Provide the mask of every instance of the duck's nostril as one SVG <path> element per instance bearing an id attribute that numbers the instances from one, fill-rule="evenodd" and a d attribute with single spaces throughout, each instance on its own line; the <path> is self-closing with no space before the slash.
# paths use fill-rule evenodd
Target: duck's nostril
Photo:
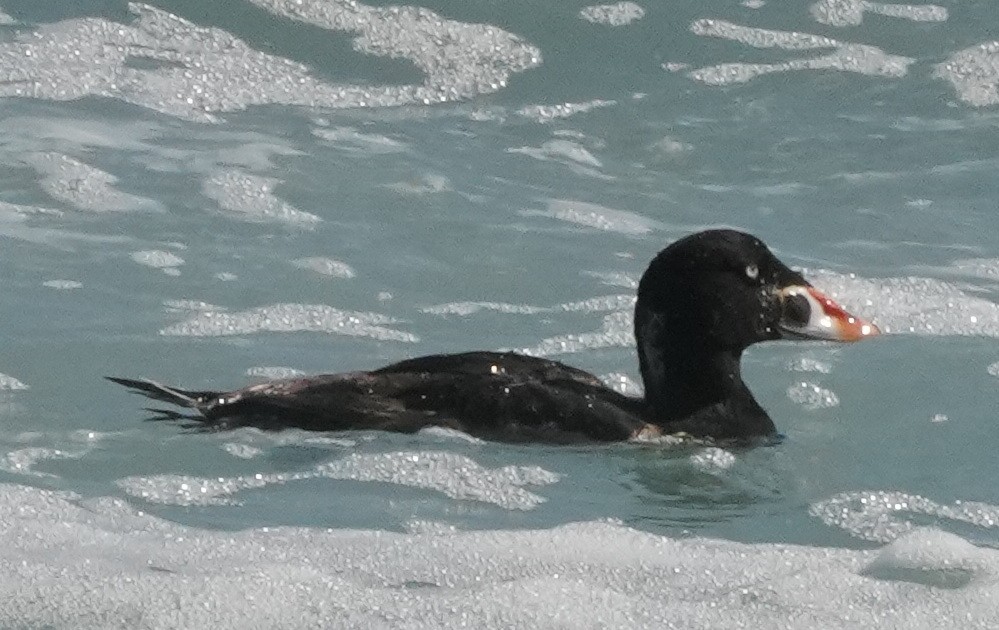
<path id="1" fill-rule="evenodd" d="M 786 296 L 783 301 L 782 308 L 782 318 L 784 322 L 793 325 L 804 326 L 809 323 L 811 315 L 811 307 L 806 296 L 799 293 Z"/>

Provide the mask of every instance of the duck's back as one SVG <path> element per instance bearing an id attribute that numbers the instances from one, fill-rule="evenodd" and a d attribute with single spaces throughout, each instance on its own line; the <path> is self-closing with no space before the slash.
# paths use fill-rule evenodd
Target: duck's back
<path id="1" fill-rule="evenodd" d="M 402 361 L 371 372 L 354 372 L 272 381 L 229 392 L 180 392 L 196 398 L 205 428 L 232 428 L 244 425 L 272 429 L 295 427 L 311 430 L 371 429 L 410 432 L 429 426 L 451 427 L 483 438 L 513 441 L 573 442 L 583 440 L 624 440 L 647 429 L 642 414 L 642 401 L 613 391 L 591 374 L 555 361 L 509 353 L 471 352 L 459 354 L 426 356 Z"/>

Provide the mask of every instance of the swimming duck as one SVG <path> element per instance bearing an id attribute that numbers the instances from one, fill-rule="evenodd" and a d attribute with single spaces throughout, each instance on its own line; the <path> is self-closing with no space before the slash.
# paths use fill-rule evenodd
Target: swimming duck
<path id="1" fill-rule="evenodd" d="M 763 242 L 748 234 L 723 228 L 695 233 L 670 244 L 653 259 L 639 282 L 633 324 L 645 396 L 628 396 L 610 388 L 592 374 L 557 361 L 509 352 L 482 351 L 414 357 L 378 369 L 275 380 L 232 390 L 190 391 L 145 380 L 107 377 L 150 398 L 177 406 L 184 410 L 155 410 L 167 418 L 183 420 L 188 428 L 222 430 L 248 426 L 271 430 L 294 428 L 318 431 L 373 430 L 412 432 L 428 426 L 448 427 L 490 440 L 562 443 L 585 441 L 616 441 L 680 433 L 715 440 L 747 440 L 773 438 L 777 428 L 741 378 L 740 363 L 743 352 L 754 343 L 777 339 L 855 341 L 880 334 L 876 326 L 846 311 L 775 257 Z"/>

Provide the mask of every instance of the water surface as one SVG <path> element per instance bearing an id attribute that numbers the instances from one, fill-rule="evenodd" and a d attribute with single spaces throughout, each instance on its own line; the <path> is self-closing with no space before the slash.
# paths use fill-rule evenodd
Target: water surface
<path id="1" fill-rule="evenodd" d="M 521 626 L 836 627 L 995 627 L 999 505 L 994 473 L 999 366 L 999 216 L 995 211 L 999 44 L 990 41 L 991 2 L 902 5 L 834 0 L 793 7 L 767 2 L 636 4 L 438 2 L 406 5 L 310 0 L 83 2 L 62 6 L 0 1 L 0 168 L 1 318 L 0 513 L 5 626 L 216 627 L 334 625 L 365 627 Z M 778 446 L 728 450 L 705 444 L 559 447 L 486 443 L 442 430 L 417 434 L 185 433 L 168 423 L 144 423 L 143 401 L 100 379 L 105 374 L 143 376 L 200 389 L 292 374 L 372 368 L 417 354 L 507 348 L 550 357 L 593 371 L 627 392 L 639 392 L 630 316 L 635 285 L 650 258 L 672 240 L 711 225 L 752 231 L 846 306 L 873 319 L 890 334 L 858 346 L 782 343 L 755 347 L 744 357 L 745 376 L 786 437 Z"/>

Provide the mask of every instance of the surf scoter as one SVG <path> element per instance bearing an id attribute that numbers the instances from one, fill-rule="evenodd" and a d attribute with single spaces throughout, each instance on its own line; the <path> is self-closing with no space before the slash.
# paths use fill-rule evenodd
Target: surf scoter
<path id="1" fill-rule="evenodd" d="M 876 326 L 850 314 L 777 259 L 759 239 L 734 230 L 709 230 L 690 235 L 669 245 L 656 256 L 640 280 L 634 316 L 634 327 L 645 398 L 627 396 L 609 388 L 594 375 L 559 362 L 507 352 L 473 352 L 412 358 L 375 370 L 276 380 L 229 391 L 190 391 L 148 381 L 108 377 L 153 399 L 190 409 L 187 413 L 153 408 L 164 418 L 184 420 L 187 428 L 218 430 L 249 426 L 267 429 L 298 428 L 317 431 L 360 430 L 415 431 L 428 426 L 448 427 L 492 440 L 553 442 L 612 441 L 679 433 L 720 440 L 766 438 L 777 433 L 774 425 L 741 378 L 740 359 L 744 349 L 757 342 L 778 339 L 858 340 L 880 333 Z"/>

